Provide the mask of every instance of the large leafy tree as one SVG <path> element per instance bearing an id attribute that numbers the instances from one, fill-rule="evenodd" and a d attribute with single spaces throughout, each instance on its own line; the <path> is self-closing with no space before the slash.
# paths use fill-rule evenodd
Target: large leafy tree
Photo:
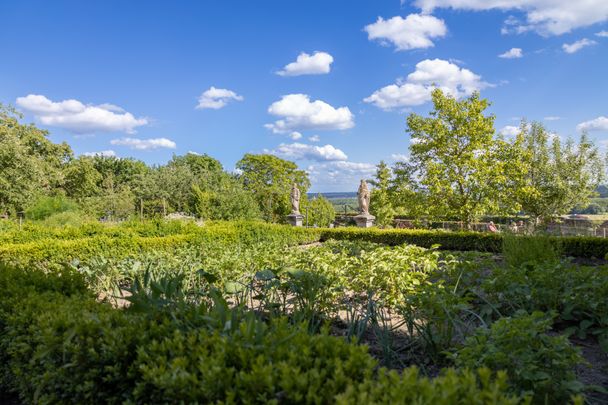
<path id="1" fill-rule="evenodd" d="M 426 118 L 413 113 L 407 117 L 407 131 L 411 134 L 410 155 L 407 173 L 419 196 L 424 199 L 430 214 L 438 217 L 455 218 L 468 225 L 483 213 L 499 210 L 501 202 L 505 207 L 513 176 L 518 176 L 520 172 L 507 157 L 512 156 L 508 143 L 494 137 L 494 116 L 483 114 L 489 105 L 488 101 L 480 98 L 478 92 L 461 101 L 437 89 L 432 94 L 434 108 Z"/>
<path id="2" fill-rule="evenodd" d="M 0 214 L 8 212 L 12 213 L 23 210 L 34 203 L 39 196 L 58 192 L 62 181 L 62 168 L 72 155 L 70 147 L 65 143 L 55 144 L 48 139 L 48 133 L 32 125 L 25 125 L 20 123 L 21 116 L 14 109 L 0 105 Z"/>
<path id="3" fill-rule="evenodd" d="M 515 144 L 521 163 L 525 168 L 525 175 L 521 180 L 515 196 L 523 211 L 529 215 L 538 223 L 568 212 L 576 206 L 588 204 L 596 189 L 605 177 L 605 162 L 598 150 L 586 134 L 582 135 L 577 145 L 570 139 L 563 144 L 558 136 L 551 136 L 541 123 L 534 122 L 529 125 L 523 121 L 516 139 Z"/>
<path id="4" fill-rule="evenodd" d="M 297 183 L 303 198 L 311 184 L 305 171 L 299 170 L 294 162 L 284 160 L 275 156 L 266 154 L 247 154 L 235 165 L 245 188 L 252 192 L 265 219 L 274 222 L 284 221 L 286 215 L 290 213 L 290 204 L 289 197 L 292 184 Z"/>

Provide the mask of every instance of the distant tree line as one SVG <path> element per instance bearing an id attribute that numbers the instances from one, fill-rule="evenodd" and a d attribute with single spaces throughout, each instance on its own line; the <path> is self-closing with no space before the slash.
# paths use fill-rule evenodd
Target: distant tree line
<path id="1" fill-rule="evenodd" d="M 490 104 L 477 93 L 459 101 L 437 89 L 432 94 L 434 109 L 425 117 L 412 113 L 407 118 L 407 131 L 411 137 L 408 158 L 389 167 L 384 161 L 379 163 L 372 183 L 371 210 L 380 226 L 391 225 L 395 215 L 438 220 L 457 220 L 468 226 L 483 215 L 504 216 L 525 213 L 537 224 L 580 207 L 587 207 L 605 177 L 605 158 L 584 132 L 577 143 L 549 133 L 540 123 L 522 121 L 519 133 L 510 139 L 496 133 L 493 115 L 485 113 Z M 310 186 L 309 176 L 294 163 L 269 154 L 245 154 L 233 172 L 226 171 L 219 161 L 209 156 L 191 153 L 174 157 L 165 165 L 149 165 L 137 159 L 102 156 L 76 156 L 66 143 L 56 144 L 49 140 L 47 131 L 20 122 L 21 117 L 14 109 L 0 105 L 0 215 L 16 216 L 21 213 L 32 219 L 43 219 L 54 213 L 75 211 L 92 218 L 122 219 L 132 216 L 154 217 L 179 212 L 215 220 L 260 219 L 272 222 L 283 222 L 291 209 L 289 198 L 291 186 L 295 182 L 302 192 L 301 211 L 309 208 L 309 225 L 328 226 L 335 218 L 335 208 L 320 194 L 309 201 L 306 194 Z"/>
<path id="2" fill-rule="evenodd" d="M 55 144 L 48 137 L 48 132 L 33 125 L 20 123 L 21 116 L 14 109 L 0 105 L 0 215 L 15 217 L 23 212 L 31 219 L 43 219 L 57 212 L 75 212 L 93 218 L 123 219 L 132 216 L 154 217 L 174 212 L 181 212 L 205 219 L 224 220 L 247 219 L 262 219 L 280 223 L 290 211 L 289 195 L 292 183 L 296 183 L 302 192 L 304 208 L 308 203 L 305 196 L 310 184 L 307 173 L 298 169 L 296 164 L 271 155 L 246 154 L 237 164 L 235 173 L 226 171 L 219 161 L 209 156 L 190 153 L 183 156 L 175 156 L 165 165 L 149 165 L 139 160 L 98 155 L 76 157 L 67 143 Z M 310 202 L 312 214 L 324 219 L 310 217 L 311 223 L 322 222 L 327 225 L 327 205 L 321 196 Z"/>

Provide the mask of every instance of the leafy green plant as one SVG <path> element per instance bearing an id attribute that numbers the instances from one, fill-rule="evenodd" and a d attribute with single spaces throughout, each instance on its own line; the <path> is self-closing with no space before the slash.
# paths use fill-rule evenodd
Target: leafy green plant
<path id="1" fill-rule="evenodd" d="M 425 354 L 429 356 L 438 362 L 442 361 L 444 351 L 454 346 L 457 342 L 461 341 L 479 325 L 484 323 L 483 319 L 474 312 L 470 302 L 472 298 L 468 295 L 439 281 L 432 283 L 426 283 L 420 286 L 416 292 L 405 297 L 403 304 L 398 307 L 399 314 L 404 318 L 409 335 L 421 344 Z"/>
<path id="2" fill-rule="evenodd" d="M 557 314 L 556 321 L 568 333 L 576 333 L 579 338 L 596 337 L 604 351 L 608 352 L 608 301 L 606 297 L 608 293 L 608 266 L 579 266 L 569 263 L 549 263 L 542 264 L 529 263 L 523 266 L 506 268 L 498 267 L 480 284 L 487 303 L 504 315 L 512 314 L 519 310 L 531 311 L 553 311 Z"/>
<path id="3" fill-rule="evenodd" d="M 535 403 L 554 403 L 567 401 L 571 396 L 582 392 L 583 386 L 576 378 L 574 367 L 584 362 L 580 352 L 571 346 L 566 336 L 553 336 L 548 333 L 553 322 L 552 315 L 536 312 L 529 314 L 521 312 L 510 318 L 500 318 L 489 328 L 483 327 L 478 329 L 475 334 L 467 338 L 465 344 L 451 355 L 458 367 L 472 368 L 487 367 L 494 371 L 504 370 L 508 375 L 513 391 L 519 394 L 531 394 Z"/>

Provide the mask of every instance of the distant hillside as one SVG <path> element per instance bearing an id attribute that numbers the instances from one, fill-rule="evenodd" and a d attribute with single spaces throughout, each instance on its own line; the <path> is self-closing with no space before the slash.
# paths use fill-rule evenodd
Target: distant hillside
<path id="1" fill-rule="evenodd" d="M 319 194 L 330 200 L 337 199 L 350 199 L 358 197 L 356 192 L 326 192 L 324 193 L 309 193 L 307 194 L 309 198 L 313 197 Z"/>

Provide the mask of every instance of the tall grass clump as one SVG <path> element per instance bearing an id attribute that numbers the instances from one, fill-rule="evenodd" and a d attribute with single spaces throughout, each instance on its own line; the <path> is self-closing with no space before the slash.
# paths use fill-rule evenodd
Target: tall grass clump
<path id="1" fill-rule="evenodd" d="M 502 251 L 506 262 L 509 266 L 517 267 L 525 263 L 535 263 L 558 262 L 561 255 L 561 250 L 559 245 L 555 239 L 545 235 L 525 236 L 519 236 L 506 233 L 503 237 Z"/>

